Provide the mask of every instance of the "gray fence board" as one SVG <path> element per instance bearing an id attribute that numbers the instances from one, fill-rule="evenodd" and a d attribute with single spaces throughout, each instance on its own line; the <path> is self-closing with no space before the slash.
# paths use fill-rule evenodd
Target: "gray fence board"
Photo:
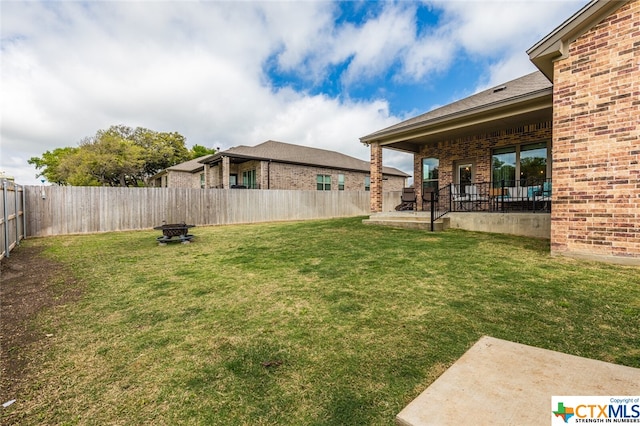
<path id="1" fill-rule="evenodd" d="M 24 186 L 26 210 L 26 236 L 44 236 L 146 229 L 166 223 L 184 222 L 196 225 L 215 225 L 344 217 L 370 214 L 370 193 L 365 191 L 309 191 L 275 190 L 159 188 L 73 187 L 69 186 Z M 385 205 L 385 209 L 392 209 L 399 199 L 399 193 L 384 193 L 390 199 Z"/>
<path id="2" fill-rule="evenodd" d="M 0 260 L 4 257 L 9 257 L 12 249 L 19 244 L 21 240 L 25 238 L 25 192 L 23 187 L 7 180 L 0 181 L 2 192 L 0 199 Z"/>

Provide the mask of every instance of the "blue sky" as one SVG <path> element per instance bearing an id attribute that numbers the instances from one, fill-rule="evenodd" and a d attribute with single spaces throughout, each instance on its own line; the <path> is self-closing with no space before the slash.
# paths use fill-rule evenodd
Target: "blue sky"
<path id="1" fill-rule="evenodd" d="M 27 159 L 58 147 L 75 146 L 84 138 L 116 123 L 184 134 L 188 147 L 197 144 L 224 149 L 239 145 L 255 145 L 269 139 L 333 150 L 368 160 L 369 150 L 359 142 L 359 137 L 535 70 L 525 51 L 586 4 L 587 0 L 455 1 L 358 1 L 340 2 L 316 1 L 121 1 L 0 2 L 2 116 L 0 170 L 23 184 L 39 183 Z M 411 155 L 384 150 L 384 163 L 412 174 Z"/>

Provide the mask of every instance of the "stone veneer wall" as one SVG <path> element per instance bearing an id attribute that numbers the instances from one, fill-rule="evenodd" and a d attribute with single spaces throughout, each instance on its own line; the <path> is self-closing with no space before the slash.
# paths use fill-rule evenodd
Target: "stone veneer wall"
<path id="1" fill-rule="evenodd" d="M 439 158 L 439 186 L 442 187 L 453 182 L 454 163 L 465 161 L 472 161 L 475 165 L 475 182 L 491 182 L 491 166 L 492 150 L 496 148 L 540 142 L 550 142 L 552 136 L 551 121 L 524 125 L 519 127 L 450 140 L 444 140 L 437 143 L 424 146 L 419 153 L 414 155 L 414 174 L 417 178 L 414 184 L 420 200 L 421 194 L 422 158 Z M 552 149 L 550 145 L 547 149 Z"/>
<path id="2" fill-rule="evenodd" d="M 640 264 L 640 1 L 634 1 L 622 7 L 571 44 L 567 57 L 556 62 L 554 69 L 553 180 L 553 201 L 551 233 L 551 253 L 594 258 Z"/>

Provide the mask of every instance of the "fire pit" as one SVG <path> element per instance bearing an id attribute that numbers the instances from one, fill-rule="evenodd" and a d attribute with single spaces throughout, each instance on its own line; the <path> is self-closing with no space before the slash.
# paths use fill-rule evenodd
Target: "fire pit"
<path id="1" fill-rule="evenodd" d="M 165 244 L 168 242 L 174 242 L 189 243 L 193 237 L 193 235 L 188 233 L 189 228 L 195 227 L 195 225 L 188 225 L 184 223 L 179 223 L 177 224 L 166 224 L 159 226 L 154 227 L 154 229 L 162 231 L 163 235 L 159 237 L 157 237 L 157 241 L 161 244 Z M 172 237 L 179 237 L 175 239 Z"/>

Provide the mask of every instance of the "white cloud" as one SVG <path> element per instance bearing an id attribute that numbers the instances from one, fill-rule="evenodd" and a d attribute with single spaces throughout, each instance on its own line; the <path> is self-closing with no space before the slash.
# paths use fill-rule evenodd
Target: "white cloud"
<path id="1" fill-rule="evenodd" d="M 81 4 L 69 2 L 50 5 L 43 3 L 11 3 L 3 10 L 2 31 L 2 170 L 28 184 L 35 183 L 35 171 L 25 163 L 27 159 L 58 147 L 75 146 L 81 139 L 113 124 L 141 126 L 163 131 L 178 131 L 187 137 L 187 143 L 226 148 L 241 144 L 253 145 L 269 139 L 334 149 L 368 159 L 368 152 L 358 141 L 358 137 L 394 122 L 384 102 L 348 103 L 324 96 L 312 96 L 287 90 L 274 91 L 263 74 L 263 62 L 276 53 L 283 66 L 290 66 L 306 54 L 309 42 L 318 41 L 332 24 L 331 3 L 115 3 L 101 2 Z"/>
<path id="2" fill-rule="evenodd" d="M 479 76 L 479 89 L 513 79 L 535 70 L 526 54 L 526 50 L 559 25 L 588 1 L 584 0 L 534 0 L 528 1 L 508 0 L 498 1 L 477 0 L 430 2 L 436 7 L 444 11 L 443 26 L 439 29 L 443 39 L 455 46 L 457 51 L 491 63 L 484 75 Z"/>
<path id="3" fill-rule="evenodd" d="M 224 148 L 240 144 L 251 145 L 270 139 L 321 147 L 368 159 L 370 152 L 357 141 L 359 137 L 400 121 L 378 95 L 386 91 L 376 87 L 366 99 L 352 100 L 348 89 L 388 75 L 390 88 L 396 81 L 426 85 L 435 73 L 442 75 L 453 67 L 461 54 L 487 58 L 488 66 L 479 73 L 477 85 L 508 80 L 528 72 L 525 49 L 577 9 L 576 2 L 503 2 L 491 4 L 457 1 L 429 3 L 430 7 L 443 13 L 438 25 L 417 30 L 416 2 L 393 2 L 371 5 L 376 11 L 358 24 L 334 22 L 341 4 L 324 1 L 283 2 L 3 2 L 0 29 L 2 37 L 1 157 L 0 170 L 16 176 L 21 183 L 34 183 L 35 170 L 26 164 L 27 159 L 58 147 L 74 146 L 83 138 L 117 123 L 163 131 L 177 131 L 186 136 L 188 145 L 198 144 Z M 271 84 L 265 64 L 314 83 L 323 82 L 332 66 L 347 66 L 338 77 L 345 94 L 333 97 Z M 410 173 L 413 165 L 407 156 L 390 153 L 384 159 Z M 552 26 L 548 16 L 558 16 Z M 357 7 L 370 7 L 365 1 Z"/>
<path id="4" fill-rule="evenodd" d="M 387 8 L 376 18 L 368 21 L 360 27 L 348 27 L 341 33 L 335 41 L 335 50 L 340 52 L 341 60 L 349 56 L 351 59 L 342 81 L 348 85 L 362 79 L 385 74 L 389 67 L 395 62 L 402 51 L 409 47 L 415 38 L 415 10 L 411 8 L 393 6 Z"/>

